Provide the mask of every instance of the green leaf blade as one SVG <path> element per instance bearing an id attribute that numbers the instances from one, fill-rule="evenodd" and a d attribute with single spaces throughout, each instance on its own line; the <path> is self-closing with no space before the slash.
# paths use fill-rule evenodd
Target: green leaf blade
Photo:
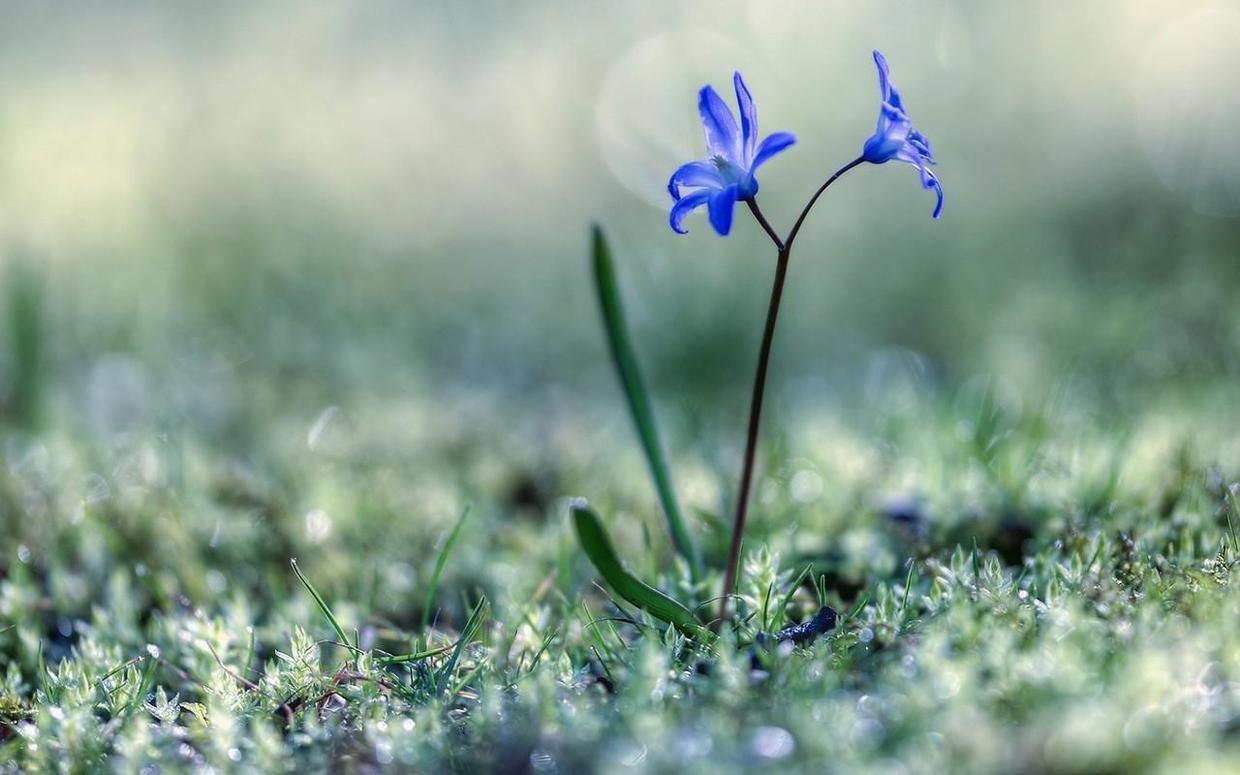
<path id="1" fill-rule="evenodd" d="M 657 618 L 674 626 L 683 633 L 698 640 L 709 641 L 712 635 L 686 606 L 660 591 L 646 584 L 627 571 L 620 562 L 599 518 L 589 505 L 583 501 L 576 501 L 571 507 L 573 519 L 581 546 L 595 567 L 606 582 L 621 598 Z"/>
<path id="2" fill-rule="evenodd" d="M 335 632 L 341 644 L 347 648 L 357 650 L 357 644 L 351 641 L 328 604 L 300 568 L 296 558 L 291 558 L 290 563 L 292 569 L 299 580 L 306 589 Z"/>
<path id="3" fill-rule="evenodd" d="M 673 488 L 668 466 L 659 437 L 649 397 L 644 385 L 628 332 L 608 244 L 601 228 L 596 224 L 592 231 L 592 259 L 595 283 L 600 303 L 603 321 L 614 363 L 628 402 L 631 414 L 667 521 L 673 544 L 688 563 L 693 581 L 700 580 L 702 573 L 701 557 L 687 528 Z"/>
<path id="4" fill-rule="evenodd" d="M 422 619 L 422 628 L 424 632 L 430 623 L 431 611 L 441 578 L 443 572 L 446 566 L 447 560 L 453 549 L 471 511 L 471 507 L 466 506 L 463 510 L 447 539 L 438 557 L 430 582 L 424 604 Z"/>

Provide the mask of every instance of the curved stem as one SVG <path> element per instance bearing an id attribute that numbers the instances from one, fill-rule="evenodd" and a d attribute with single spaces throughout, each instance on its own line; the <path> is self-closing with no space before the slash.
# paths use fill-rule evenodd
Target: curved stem
<path id="1" fill-rule="evenodd" d="M 776 270 L 761 343 L 757 368 L 750 405 L 746 445 L 724 582 L 721 594 L 720 612 L 717 622 L 720 626 L 728 619 L 731 596 L 736 582 L 737 569 L 748 508 L 765 387 L 774 334 L 786 278 L 792 244 L 803 222 L 819 198 L 832 183 L 848 171 L 862 163 L 864 159 L 858 158 L 838 170 L 815 192 L 800 214 L 785 240 L 780 241 L 752 198 L 746 201 L 754 215 L 775 244 L 778 250 Z"/>
<path id="2" fill-rule="evenodd" d="M 778 235 L 766 219 L 759 206 L 755 197 L 751 197 L 745 200 L 755 218 L 770 238 L 778 251 L 784 250 L 784 244 L 780 239 Z"/>
<path id="3" fill-rule="evenodd" d="M 734 520 L 724 582 L 721 594 L 720 612 L 717 621 L 721 624 L 727 620 L 730 599 L 736 580 L 737 568 L 746 519 L 755 458 L 757 440 L 771 348 L 790 256 L 786 245 L 778 253 L 776 269 L 760 350 L 758 365 L 751 399 L 744 461 L 737 499 L 737 509 Z"/>
<path id="4" fill-rule="evenodd" d="M 821 195 L 840 177 L 855 167 L 865 162 L 864 157 L 858 157 L 838 170 L 819 187 L 809 200 L 798 217 L 784 242 L 785 247 L 789 251 L 803 223 Z"/>

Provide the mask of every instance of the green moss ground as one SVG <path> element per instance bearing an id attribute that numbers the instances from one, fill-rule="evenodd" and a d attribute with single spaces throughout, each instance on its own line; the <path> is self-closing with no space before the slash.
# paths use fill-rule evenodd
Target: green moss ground
<path id="1" fill-rule="evenodd" d="M 118 430 L 51 422 L 38 431 L 6 430 L 0 494 L 5 540 L 0 566 L 0 760 L 20 771 L 280 771 L 307 770 L 704 771 L 800 768 L 845 771 L 1227 771 L 1240 763 L 1240 601 L 1236 577 L 1238 517 L 1228 491 L 1240 470 L 1233 407 L 1224 388 L 1144 398 L 1121 411 L 1063 389 L 1017 407 L 973 386 L 876 399 L 858 411 L 774 412 L 741 582 L 743 626 L 704 652 L 609 597 L 574 542 L 565 496 L 589 495 L 634 573 L 683 600 L 712 598 L 719 573 L 696 589 L 671 553 L 654 496 L 622 414 L 585 405 L 533 406 L 512 424 L 488 396 L 454 397 L 454 413 L 441 412 L 431 396 L 374 401 L 317 415 L 257 387 L 241 402 L 256 424 L 246 446 L 161 428 L 158 412 Z M 720 513 L 730 497 L 733 448 L 687 432 L 674 444 L 673 469 L 709 563 L 717 569 L 727 545 Z M 812 646 L 751 654 L 753 634 L 807 618 L 818 606 L 808 566 L 843 621 Z M 294 556 L 359 651 L 347 650 L 288 564 Z M 472 507 L 426 610 L 437 558 L 460 513 Z"/>

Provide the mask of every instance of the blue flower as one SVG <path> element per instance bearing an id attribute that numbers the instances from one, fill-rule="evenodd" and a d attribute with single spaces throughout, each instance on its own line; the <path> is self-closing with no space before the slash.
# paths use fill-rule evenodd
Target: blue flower
<path id="1" fill-rule="evenodd" d="M 926 137 L 913 128 L 911 120 L 905 112 L 899 92 L 890 80 L 888 64 L 882 54 L 876 50 L 872 53 L 878 70 L 882 102 L 875 132 L 864 144 L 863 159 L 878 165 L 894 159 L 918 167 L 923 188 L 936 191 L 937 201 L 932 217 L 939 218 L 943 204 L 943 192 L 940 182 L 927 166 L 937 163 L 933 158 L 929 142 Z"/>
<path id="2" fill-rule="evenodd" d="M 772 157 L 795 143 L 795 135 L 785 132 L 776 132 L 757 143 L 757 115 L 751 96 L 739 72 L 734 74 L 734 84 L 740 115 L 740 129 L 730 109 L 714 89 L 708 85 L 702 88 L 699 95 L 699 109 L 705 130 L 708 158 L 702 161 L 689 162 L 675 171 L 669 180 L 668 189 L 674 201 L 670 214 L 670 227 L 678 233 L 686 233 L 681 224 L 687 214 L 702 205 L 707 206 L 711 224 L 720 235 L 726 236 L 732 226 L 734 203 L 755 197 L 759 185 L 754 176 L 755 170 Z M 697 189 L 682 196 L 681 185 Z"/>

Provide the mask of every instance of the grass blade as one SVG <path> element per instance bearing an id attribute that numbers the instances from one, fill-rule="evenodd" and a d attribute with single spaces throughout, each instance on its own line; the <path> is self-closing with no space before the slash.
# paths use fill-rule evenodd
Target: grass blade
<path id="1" fill-rule="evenodd" d="M 290 562 L 292 568 L 297 577 L 310 594 L 334 630 L 341 643 L 350 649 L 358 650 L 357 644 L 352 643 L 332 611 L 325 601 L 299 567 L 297 561 L 294 557 Z"/>
<path id="2" fill-rule="evenodd" d="M 447 560 L 472 509 L 468 506 L 463 510 L 438 557 L 430 583 L 424 604 L 422 620 L 422 628 L 424 632 L 430 623 L 430 614 L 443 570 L 445 569 Z"/>
<path id="3" fill-rule="evenodd" d="M 127 717 L 141 709 L 147 695 L 152 689 L 155 682 L 158 661 L 154 659 L 148 659 L 139 686 L 127 704 L 123 714 Z"/>
<path id="4" fill-rule="evenodd" d="M 702 640 L 709 640 L 712 635 L 686 606 L 633 576 L 621 564 L 597 515 L 584 501 L 577 501 L 571 507 L 577 534 L 583 549 L 600 574 L 608 584 L 620 597 L 657 618 L 674 626 L 684 634 Z"/>
<path id="5" fill-rule="evenodd" d="M 812 563 L 808 563 L 803 569 L 793 582 L 775 612 L 781 617 L 781 622 L 787 622 L 787 616 L 786 611 L 805 578 L 812 573 L 813 569 Z"/>
<path id="6" fill-rule="evenodd" d="M 592 236 L 592 252 L 595 282 L 602 311 L 603 321 L 611 351 L 668 525 L 672 540 L 677 550 L 688 562 L 692 579 L 699 580 L 702 572 L 700 555 L 688 531 L 672 486 L 670 474 L 659 438 L 651 405 L 643 383 L 629 336 L 608 245 L 600 227 L 595 224 Z"/>
<path id="7" fill-rule="evenodd" d="M 44 353 L 46 342 L 45 319 L 45 295 L 42 276 L 32 261 L 21 259 L 11 264 L 7 271 L 8 321 L 13 371 L 12 389 L 10 395 L 12 416 L 18 425 L 28 430 L 35 429 L 40 423 L 45 383 Z"/>
<path id="8" fill-rule="evenodd" d="M 540 648 L 534 655 L 527 671 L 532 673 L 541 659 L 543 655 L 551 645 L 556 637 L 559 635 L 559 629 L 557 628 L 544 638 L 543 642 Z"/>
<path id="9" fill-rule="evenodd" d="M 1236 486 L 1232 485 L 1227 491 L 1230 502 L 1231 509 L 1225 511 L 1229 533 L 1233 544 L 1233 552 L 1240 557 L 1240 535 L 1233 524 L 1232 517 L 1233 511 L 1239 519 L 1240 517 L 1240 496 L 1238 496 Z"/>
<path id="10" fill-rule="evenodd" d="M 391 665 L 409 663 L 421 661 L 448 652 L 456 647 L 457 643 L 450 643 L 442 646 L 412 653 L 397 655 L 383 656 L 379 657 L 375 660 L 377 664 L 384 665 Z"/>
<path id="11" fill-rule="evenodd" d="M 487 600 L 484 595 L 473 608 L 461 632 L 458 640 L 446 664 L 439 672 L 436 681 L 437 687 L 452 677 L 463 651 L 467 644 L 473 640 L 481 626 L 482 612 Z"/>

